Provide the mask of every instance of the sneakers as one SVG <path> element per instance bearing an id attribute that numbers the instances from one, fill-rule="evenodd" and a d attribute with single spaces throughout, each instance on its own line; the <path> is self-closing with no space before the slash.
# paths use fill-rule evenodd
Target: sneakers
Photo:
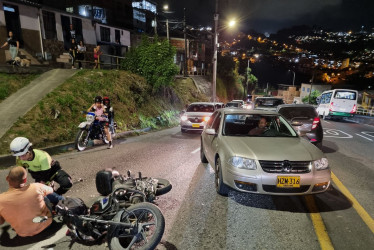
<path id="1" fill-rule="evenodd" d="M 106 148 L 111 149 L 113 148 L 113 146 L 112 141 L 109 141 L 108 147 Z"/>

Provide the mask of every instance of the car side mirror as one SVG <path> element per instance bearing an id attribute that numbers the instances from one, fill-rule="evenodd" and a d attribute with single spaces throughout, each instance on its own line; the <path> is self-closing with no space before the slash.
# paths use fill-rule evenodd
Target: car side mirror
<path id="1" fill-rule="evenodd" d="M 206 134 L 211 135 L 217 135 L 216 131 L 214 130 L 216 129 L 206 129 L 205 133 L 206 131 Z"/>

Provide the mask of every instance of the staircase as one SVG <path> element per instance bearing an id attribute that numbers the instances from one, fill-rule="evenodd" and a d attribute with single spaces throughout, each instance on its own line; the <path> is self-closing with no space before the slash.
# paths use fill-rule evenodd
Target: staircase
<path id="1" fill-rule="evenodd" d="M 18 56 L 22 59 L 26 59 L 30 60 L 30 64 L 33 65 L 41 65 L 41 63 L 35 58 L 25 50 L 23 49 L 19 49 Z M 6 61 L 10 61 L 11 59 L 11 58 L 9 50 L 5 50 L 5 57 Z"/>
<path id="2" fill-rule="evenodd" d="M 56 58 L 56 62 L 62 63 L 66 63 L 66 64 L 70 63 L 70 57 L 69 53 L 65 52 L 63 54 L 58 57 L 60 58 Z"/>

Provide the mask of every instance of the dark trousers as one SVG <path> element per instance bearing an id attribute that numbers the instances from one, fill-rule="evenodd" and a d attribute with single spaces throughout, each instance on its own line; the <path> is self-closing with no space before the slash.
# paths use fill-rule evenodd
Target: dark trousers
<path id="1" fill-rule="evenodd" d="M 70 175 L 65 172 L 64 170 L 60 169 L 57 173 L 53 179 L 53 181 L 57 182 L 59 184 L 59 188 L 54 192 L 60 195 L 64 194 L 72 187 L 72 183 Z"/>

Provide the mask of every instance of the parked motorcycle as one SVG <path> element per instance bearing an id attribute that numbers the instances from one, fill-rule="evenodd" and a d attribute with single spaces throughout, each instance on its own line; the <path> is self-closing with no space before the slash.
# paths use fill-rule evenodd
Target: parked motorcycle
<path id="1" fill-rule="evenodd" d="M 119 192 L 134 192 L 124 187 L 119 187 L 112 192 L 109 196 L 102 198 L 95 202 L 85 214 L 74 213 L 83 209 L 71 208 L 58 204 L 55 209 L 58 215 L 62 216 L 63 222 L 69 227 L 70 235 L 73 239 L 91 244 L 102 240 L 106 237 L 109 248 L 114 250 L 121 249 L 155 249 L 163 235 L 165 227 L 165 219 L 158 207 L 150 203 L 144 202 L 133 205 L 125 209 L 121 208 L 118 196 Z M 47 217 L 37 217 L 32 220 L 36 223 L 41 223 L 47 220 Z"/>
<path id="2" fill-rule="evenodd" d="M 158 196 L 165 194 L 171 190 L 172 186 L 170 182 L 166 179 L 147 177 L 143 177 L 140 171 L 137 178 L 132 177 L 130 171 L 127 171 L 127 176 L 118 174 L 118 171 L 111 169 L 107 169 L 98 172 L 96 176 L 96 184 L 97 190 L 101 195 L 105 196 L 113 192 L 113 190 L 118 190 L 116 194 L 121 207 L 128 207 L 134 204 L 142 202 L 153 202 L 156 198 Z M 125 192 L 119 189 L 124 187 L 126 190 Z"/>
<path id="3" fill-rule="evenodd" d="M 86 113 L 86 121 L 79 124 L 79 129 L 80 129 L 76 137 L 75 144 L 75 146 L 78 151 L 82 151 L 86 149 L 89 144 L 90 139 L 91 140 L 101 140 L 106 144 L 110 143 L 109 142 L 106 136 L 106 134 L 104 128 L 104 124 L 96 119 L 95 113 L 91 112 L 83 112 Z M 113 122 L 109 124 L 109 132 L 111 133 L 112 139 L 115 137 L 116 133 L 116 124 Z M 109 121 L 106 116 L 102 116 L 106 119 L 107 123 Z"/>

